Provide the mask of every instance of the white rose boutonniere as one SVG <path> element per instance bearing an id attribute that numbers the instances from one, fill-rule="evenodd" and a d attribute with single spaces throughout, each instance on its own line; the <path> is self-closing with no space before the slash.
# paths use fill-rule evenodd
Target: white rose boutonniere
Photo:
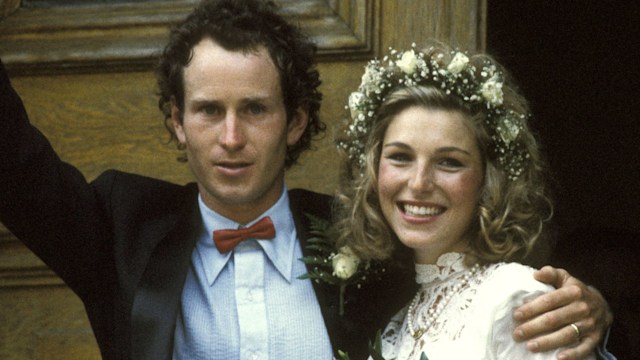
<path id="1" fill-rule="evenodd" d="M 397 61 L 396 64 L 404 73 L 409 75 L 413 74 L 416 70 L 417 63 L 418 61 L 414 50 L 409 50 L 404 52 L 400 60 Z"/>
<path id="2" fill-rule="evenodd" d="M 314 281 L 337 286 L 339 299 L 339 315 L 343 316 L 345 303 L 349 301 L 345 298 L 347 286 L 352 284 L 358 288 L 368 281 L 382 278 L 386 272 L 382 264 L 366 261 L 361 261 L 353 251 L 347 246 L 336 249 L 335 243 L 329 234 L 330 225 L 328 221 L 306 214 L 310 222 L 309 229 L 310 235 L 305 244 L 305 255 L 301 260 L 307 265 L 308 273 L 297 278 L 302 279 L 310 279 Z"/>
<path id="3" fill-rule="evenodd" d="M 360 260 L 353 252 L 348 246 L 344 246 L 340 248 L 338 253 L 333 256 L 332 261 L 333 270 L 333 275 L 334 275 L 341 279 L 346 280 L 355 274 L 358 269 L 358 267 Z"/>
<path id="4" fill-rule="evenodd" d="M 485 100 L 494 105 L 502 105 L 503 99 L 502 82 L 499 81 L 498 77 L 494 75 L 482 85 L 481 93 Z"/>
<path id="5" fill-rule="evenodd" d="M 465 67 L 469 61 L 469 58 L 464 54 L 460 52 L 457 52 L 447 68 L 448 71 L 453 74 L 457 74 L 461 72 Z"/>

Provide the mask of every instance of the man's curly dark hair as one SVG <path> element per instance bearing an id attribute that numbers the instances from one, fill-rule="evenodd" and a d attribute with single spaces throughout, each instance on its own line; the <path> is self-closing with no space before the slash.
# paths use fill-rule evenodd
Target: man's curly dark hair
<path id="1" fill-rule="evenodd" d="M 184 94 L 183 69 L 191 60 L 194 46 L 208 36 L 228 51 L 254 51 L 262 45 L 266 48 L 279 73 L 288 122 L 299 107 L 305 108 L 309 114 L 308 126 L 298 142 L 288 148 L 285 163 L 287 168 L 294 164 L 301 153 L 311 147 L 311 139 L 326 129 L 326 125 L 319 120 L 319 111 L 322 95 L 318 89 L 320 83 L 319 74 L 315 67 L 316 46 L 295 26 L 288 23 L 277 13 L 278 9 L 272 1 L 248 0 L 205 0 L 181 23 L 172 29 L 168 43 L 164 49 L 156 72 L 159 91 L 159 106 L 164 115 L 165 126 L 171 134 L 172 140 L 176 138 L 171 122 L 171 99 L 174 98 L 178 107 L 184 110 Z"/>

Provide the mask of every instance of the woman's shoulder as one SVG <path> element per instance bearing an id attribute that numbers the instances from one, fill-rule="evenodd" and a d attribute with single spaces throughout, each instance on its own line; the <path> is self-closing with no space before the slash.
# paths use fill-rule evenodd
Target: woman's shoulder
<path id="1" fill-rule="evenodd" d="M 498 263 L 485 266 L 483 280 L 481 281 L 474 301 L 478 310 L 475 314 L 476 321 L 469 321 L 468 325 L 470 333 L 485 333 L 486 345 L 487 352 L 493 354 L 491 358 L 529 358 L 531 354 L 527 351 L 525 343 L 517 343 L 513 341 L 512 334 L 517 324 L 512 315 L 514 310 L 525 303 L 553 289 L 552 287 L 537 281 L 533 275 L 536 269 L 517 263 Z M 546 353 L 538 358 L 555 358 L 554 353 Z"/>
<path id="2" fill-rule="evenodd" d="M 533 276 L 535 269 L 518 263 L 498 263 L 487 265 L 480 271 L 474 287 L 468 288 L 472 293 L 472 301 L 473 315 L 465 325 L 471 333 L 485 334 L 489 340 L 497 336 L 504 336 L 510 340 L 510 334 L 514 325 L 512 314 L 513 310 L 540 295 L 552 290 L 552 288 L 535 280 Z"/>
<path id="3" fill-rule="evenodd" d="M 495 263 L 485 267 L 483 274 L 483 279 L 479 290 L 496 300 L 501 299 L 504 301 L 515 301 L 519 302 L 530 296 L 548 292 L 553 290 L 552 286 L 543 283 L 536 280 L 533 275 L 536 269 L 519 263 Z"/>

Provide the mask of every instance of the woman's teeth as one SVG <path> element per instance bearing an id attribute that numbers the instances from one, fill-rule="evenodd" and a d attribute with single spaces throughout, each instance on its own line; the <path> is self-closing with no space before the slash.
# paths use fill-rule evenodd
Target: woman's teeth
<path id="1" fill-rule="evenodd" d="M 437 215 L 443 212 L 443 209 L 439 207 L 432 207 L 416 206 L 412 205 L 404 204 L 404 212 L 409 215 L 416 216 L 432 216 Z"/>

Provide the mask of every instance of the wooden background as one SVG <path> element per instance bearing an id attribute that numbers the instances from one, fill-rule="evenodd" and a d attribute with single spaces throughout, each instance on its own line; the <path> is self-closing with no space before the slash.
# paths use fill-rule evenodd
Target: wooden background
<path id="1" fill-rule="evenodd" d="M 156 105 L 155 81 L 152 69 L 155 57 L 165 40 L 167 27 L 184 16 L 194 5 L 190 0 L 129 4 L 17 9 L 17 0 L 0 0 L 0 56 L 7 66 L 14 86 L 22 97 L 32 121 L 49 139 L 64 160 L 74 164 L 91 180 L 106 169 L 113 168 L 148 175 L 179 183 L 192 181 L 187 165 L 175 161 L 179 154 L 168 140 L 162 117 Z M 287 176 L 289 187 L 303 187 L 332 194 L 336 185 L 336 164 L 332 142 L 333 130 L 342 118 L 348 93 L 358 86 L 365 61 L 381 54 L 390 46 L 404 48 L 433 37 L 472 49 L 485 48 L 486 0 L 326 0 L 279 0 L 284 15 L 298 22 L 320 45 L 320 69 L 324 99 L 321 116 L 330 128 L 325 137 L 316 143 L 316 149 L 301 158 L 301 164 L 291 169 Z M 100 359 L 99 354 L 80 301 L 66 286 L 8 232 L 0 227 L 0 359 L 12 360 L 25 359 Z"/>

